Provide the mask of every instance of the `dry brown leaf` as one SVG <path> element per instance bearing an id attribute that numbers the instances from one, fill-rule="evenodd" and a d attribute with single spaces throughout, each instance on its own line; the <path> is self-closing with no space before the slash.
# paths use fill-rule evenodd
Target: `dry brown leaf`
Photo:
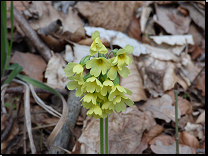
<path id="1" fill-rule="evenodd" d="M 160 140 L 156 140 L 156 145 L 152 145 L 150 146 L 152 151 L 157 154 L 175 154 L 176 152 L 176 144 L 175 142 L 171 145 L 168 146 L 164 145 L 163 144 Z M 193 150 L 192 148 L 188 146 L 184 146 L 180 144 L 179 145 L 179 154 L 196 154 L 191 150 Z"/>
<path id="2" fill-rule="evenodd" d="M 121 86 L 126 88 L 132 91 L 132 95 L 131 96 L 127 95 L 125 96 L 127 96 L 133 100 L 135 102 L 139 101 L 144 100 L 146 101 L 147 99 L 144 89 L 143 85 L 143 81 L 140 75 L 140 74 L 137 69 L 135 62 L 133 60 L 133 63 L 129 66 L 131 67 L 127 66 L 129 68 L 130 72 L 131 72 L 127 78 L 122 78 L 121 76 L 120 80 L 120 84 Z"/>
<path id="3" fill-rule="evenodd" d="M 203 111 L 198 117 L 196 121 L 196 123 L 205 123 L 205 111 Z"/>
<path id="4" fill-rule="evenodd" d="M 205 9 L 200 9 L 198 6 L 198 9 L 195 5 L 195 3 L 191 2 L 192 3 L 188 2 L 190 3 L 184 2 L 179 2 L 179 3 L 181 7 L 186 9 L 190 11 L 189 12 L 191 18 L 194 22 L 196 24 L 204 30 L 205 30 Z"/>
<path id="5" fill-rule="evenodd" d="M 113 112 L 109 117 L 109 153 L 114 154 L 124 154 L 130 153 L 136 150 L 136 149 L 140 144 L 140 140 L 141 142 L 142 135 L 145 129 L 149 130 L 150 128 L 150 123 L 149 119 L 143 112 L 139 111 L 137 107 L 135 105 L 127 108 L 126 111 L 118 113 Z M 81 144 L 82 142 L 80 154 L 98 154 L 100 151 L 100 146 L 99 123 L 99 119 L 90 118 L 87 117 L 87 118 L 84 122 L 83 130 L 82 134 L 79 139 L 78 139 Z"/>
<path id="6" fill-rule="evenodd" d="M 197 77 L 195 84 L 196 84 L 196 88 L 202 91 L 202 95 L 205 96 L 205 85 L 206 87 L 205 82 L 205 73 L 201 74 Z"/>
<path id="7" fill-rule="evenodd" d="M 199 142 L 196 137 L 192 135 L 186 131 L 181 131 L 183 132 L 179 132 L 179 143 L 182 144 L 192 147 L 196 148 L 197 150 L 199 147 Z"/>
<path id="8" fill-rule="evenodd" d="M 135 150 L 136 151 L 131 152 L 131 154 L 142 154 L 142 153 L 148 146 L 147 140 L 148 136 L 148 133 L 146 132 L 144 132 L 139 145 Z"/>
<path id="9" fill-rule="evenodd" d="M 184 52 L 181 55 L 181 62 L 182 66 L 179 68 L 182 70 L 183 76 L 184 74 L 186 78 L 187 77 L 190 82 L 192 82 L 198 74 L 200 72 L 200 68 L 196 66 L 195 65 L 193 61 L 191 59 L 190 55 Z"/>
<path id="10" fill-rule="evenodd" d="M 47 85 L 51 86 L 53 88 L 64 89 L 66 85 L 69 81 L 66 76 L 65 71 L 64 73 L 64 69 L 66 65 L 66 63 L 62 55 L 58 53 L 52 53 L 52 56 L 48 63 L 45 74 L 45 78 L 47 78 Z"/>
<path id="11" fill-rule="evenodd" d="M 178 12 L 176 8 L 168 6 L 159 5 L 157 6 L 156 4 L 156 12 L 158 20 L 156 22 L 164 28 L 166 32 L 175 35 L 181 35 L 187 33 L 189 29 L 189 25 L 191 21 L 190 17 L 188 16 L 184 17 L 183 15 L 176 13 Z"/>
<path id="12" fill-rule="evenodd" d="M 177 81 L 178 81 L 178 78 L 175 72 L 175 65 L 173 63 L 169 62 L 168 61 L 165 73 L 163 79 L 163 90 L 166 91 L 172 89 Z"/>
<path id="13" fill-rule="evenodd" d="M 203 126 L 200 124 L 196 124 L 188 122 L 187 121 L 186 127 L 184 129 L 189 133 L 194 136 L 199 138 L 200 139 L 204 139 L 205 135 L 204 134 Z"/>
<path id="14" fill-rule="evenodd" d="M 148 99 L 142 106 L 138 106 L 138 108 L 143 110 L 144 111 L 148 110 L 151 111 L 154 117 L 157 118 L 165 120 L 168 124 L 171 120 L 175 122 L 175 108 L 176 107 L 172 106 L 172 100 L 170 96 L 166 94 L 164 94 L 161 98 L 153 99 Z M 181 112 L 179 108 L 178 109 L 178 118 L 179 120 L 181 116 Z"/>
<path id="15" fill-rule="evenodd" d="M 51 117 L 53 118 L 47 118 L 42 120 L 42 123 L 48 125 L 56 123 L 58 123 L 59 119 L 60 118 Z M 51 127 L 47 127 L 48 129 L 53 130 L 54 126 L 49 126 Z"/>
<path id="16" fill-rule="evenodd" d="M 161 126 L 157 124 L 158 125 L 156 125 L 149 130 L 148 134 L 147 143 L 149 143 L 152 139 L 160 134 L 163 130 L 163 126 Z"/>
<path id="17" fill-rule="evenodd" d="M 141 41 L 142 40 L 141 36 L 142 32 L 141 32 L 139 19 L 138 19 L 134 16 L 128 28 L 127 27 L 127 32 L 128 36 L 138 40 Z"/>
<path id="18" fill-rule="evenodd" d="M 151 140 L 149 142 L 150 145 L 156 145 L 156 140 L 160 140 L 163 144 L 164 145 L 168 146 L 173 144 L 175 142 L 175 138 L 170 136 L 171 135 L 163 134 L 164 133 L 160 134 L 159 135 L 155 137 Z"/>
<path id="19" fill-rule="evenodd" d="M 32 113 L 31 116 L 31 121 L 37 125 L 41 125 L 43 120 L 49 117 L 46 113 Z M 41 106 L 37 105 L 33 105 L 31 108 L 31 112 L 40 112 L 44 110 Z"/>
<path id="20" fill-rule="evenodd" d="M 178 96 L 177 102 L 178 104 L 178 106 L 181 112 L 181 115 L 190 114 L 194 113 L 193 112 L 191 103 L 187 100 L 182 98 L 183 97 Z M 170 96 L 173 102 L 172 105 L 175 106 L 175 96 L 173 88 L 172 90 L 171 90 L 165 93 L 168 94 Z"/>
<path id="21" fill-rule="evenodd" d="M 28 53 L 24 53 L 16 51 L 12 57 L 11 56 L 10 63 L 19 63 L 23 68 L 23 73 L 24 71 L 26 75 L 32 78 L 42 82 L 43 80 L 43 72 L 45 71 L 46 65 L 46 64 L 42 57 L 34 54 Z"/>
<path id="22" fill-rule="evenodd" d="M 124 32 L 129 25 L 130 22 L 133 16 L 133 14 L 139 6 L 142 6 L 143 2 L 135 1 L 119 1 L 121 2 L 113 1 L 102 1 L 98 2 L 94 2 L 96 3 L 88 2 L 78 2 L 75 7 L 77 8 L 82 15 L 88 19 L 90 27 L 91 26 L 98 27 L 102 27 L 106 29 L 115 30 L 119 31 Z"/>
<path id="23" fill-rule="evenodd" d="M 76 11 L 73 11 L 72 7 L 69 7 L 68 10 L 68 14 L 65 14 L 57 10 L 50 4 L 44 1 L 35 1 L 33 2 L 35 10 L 37 13 L 38 11 L 39 19 L 34 21 L 30 23 L 31 27 L 36 30 L 47 26 L 52 22 L 59 19 L 60 20 L 61 20 L 63 27 L 63 32 L 68 31 L 72 33 L 74 33 L 79 27 L 83 27 L 81 19 L 78 16 Z M 83 29 L 83 36 L 85 36 L 85 33 Z M 74 22 L 71 22 L 72 21 Z"/>

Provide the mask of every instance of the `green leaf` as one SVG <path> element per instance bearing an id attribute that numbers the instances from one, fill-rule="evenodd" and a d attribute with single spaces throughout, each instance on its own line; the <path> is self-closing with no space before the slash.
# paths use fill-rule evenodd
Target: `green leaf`
<path id="1" fill-rule="evenodd" d="M 10 53 L 12 48 L 13 38 L 13 1 L 11 1 L 10 13 L 11 27 L 11 38 L 9 47 L 7 55 L 6 68 L 7 68 L 9 63 Z"/>
<path id="2" fill-rule="evenodd" d="M 61 98 L 60 94 L 54 89 L 41 82 L 36 80 L 24 75 L 18 74 L 17 77 L 22 80 L 35 86 L 41 89 L 49 91 L 55 94 Z"/>
<path id="3" fill-rule="evenodd" d="M 19 74 L 23 69 L 23 67 L 17 63 L 13 64 L 12 67 L 13 69 L 9 76 L 4 83 L 5 84 L 9 84 L 12 80 L 13 78 L 17 76 L 17 74 Z"/>
<path id="4" fill-rule="evenodd" d="M 1 1 L 1 78 L 3 77 L 5 69 L 7 57 L 8 46 L 7 35 L 7 20 L 6 1 Z"/>
<path id="5" fill-rule="evenodd" d="M 83 57 L 80 62 L 79 64 L 80 64 L 84 67 L 85 66 L 87 61 L 91 59 L 89 58 L 92 56 L 88 55 L 84 57 Z"/>
<path id="6" fill-rule="evenodd" d="M 86 74 L 83 78 L 84 82 L 85 81 L 89 78 L 93 76 L 90 74 L 90 72 Z"/>

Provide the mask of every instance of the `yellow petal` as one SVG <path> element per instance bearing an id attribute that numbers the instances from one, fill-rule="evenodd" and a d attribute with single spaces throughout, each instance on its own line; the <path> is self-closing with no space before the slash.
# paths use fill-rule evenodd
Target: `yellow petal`
<path id="1" fill-rule="evenodd" d="M 111 67 L 107 74 L 107 77 L 111 79 L 112 80 L 114 80 L 116 78 L 117 74 L 117 67 L 113 66 L 114 67 Z"/>
<path id="2" fill-rule="evenodd" d="M 73 67 L 73 72 L 79 74 L 83 72 L 83 68 L 82 65 L 78 64 Z"/>
<path id="3" fill-rule="evenodd" d="M 129 44 L 127 45 L 122 49 L 125 49 L 126 50 L 126 54 L 131 54 L 132 53 L 134 49 L 132 45 L 131 47 Z"/>
<path id="4" fill-rule="evenodd" d="M 118 112 L 127 110 L 126 109 L 126 104 L 125 106 L 124 102 L 119 102 L 121 103 L 117 103 L 115 107 L 115 111 Z"/>
<path id="5" fill-rule="evenodd" d="M 78 83 L 75 81 L 69 81 L 67 84 L 67 86 L 69 90 L 73 90 L 77 88 L 78 87 L 79 87 Z"/>
<path id="6" fill-rule="evenodd" d="M 94 33 L 93 32 L 91 37 L 93 40 L 97 38 L 98 37 L 100 37 L 100 35 L 99 31 L 96 30 Z"/>
<path id="7" fill-rule="evenodd" d="M 127 67 L 123 66 L 121 71 L 119 68 L 118 71 L 118 72 L 122 77 L 127 78 L 130 73 L 130 71 Z"/>

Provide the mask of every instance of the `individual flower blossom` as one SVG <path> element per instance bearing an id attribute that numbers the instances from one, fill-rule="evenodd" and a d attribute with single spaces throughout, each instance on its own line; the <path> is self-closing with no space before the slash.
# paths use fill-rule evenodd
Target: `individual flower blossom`
<path id="1" fill-rule="evenodd" d="M 91 102 L 86 102 L 82 101 L 81 107 L 82 106 L 86 109 L 90 109 L 93 105 L 93 103 Z"/>
<path id="2" fill-rule="evenodd" d="M 109 115 L 107 114 L 111 114 L 115 108 L 115 106 L 112 101 L 108 101 L 107 99 L 107 101 L 103 103 L 101 109 L 102 107 L 102 117 L 105 118 Z"/>
<path id="3" fill-rule="evenodd" d="M 96 105 L 97 95 L 96 93 L 89 93 L 85 95 L 81 100 L 83 99 L 83 102 L 89 102 L 87 103 L 91 102 L 95 105 Z"/>
<path id="4" fill-rule="evenodd" d="M 75 74 L 79 74 L 83 73 L 83 66 L 80 64 L 73 62 L 71 62 L 67 64 L 64 70 L 64 72 L 65 72 L 67 77 L 70 77 L 74 75 Z"/>
<path id="5" fill-rule="evenodd" d="M 118 72 L 122 77 L 127 78 L 130 73 L 130 71 L 127 67 L 123 66 L 121 70 L 119 69 L 117 65 L 115 65 L 111 67 L 107 74 L 107 77 L 111 79 L 112 80 L 114 80 L 115 79 L 117 75 L 117 70 Z"/>
<path id="6" fill-rule="evenodd" d="M 96 91 L 96 92 L 100 92 L 103 86 L 101 83 L 96 77 L 92 76 L 93 77 L 88 78 L 84 83 L 82 87 L 82 91 L 84 92 L 88 92 L 92 93 Z"/>
<path id="7" fill-rule="evenodd" d="M 124 111 L 126 110 L 126 105 L 124 104 L 127 104 L 129 106 L 133 106 L 134 103 L 130 98 L 123 95 L 120 95 L 116 96 L 113 100 L 113 104 L 115 105 L 115 109 L 113 109 L 117 112 Z"/>
<path id="8" fill-rule="evenodd" d="M 84 83 L 83 76 L 83 72 L 79 74 L 77 74 L 73 75 L 75 76 L 67 77 L 67 79 L 77 81 L 79 85 L 83 85 Z"/>
<path id="9" fill-rule="evenodd" d="M 67 84 L 68 89 L 71 90 L 78 89 L 76 91 L 76 95 L 77 97 L 81 97 L 84 93 L 81 89 L 82 85 L 79 84 L 78 81 L 69 81 Z M 84 85 L 84 82 L 83 83 Z"/>
<path id="10" fill-rule="evenodd" d="M 108 50 L 107 49 L 102 43 L 100 39 L 100 33 L 97 31 L 95 31 L 92 35 L 91 39 L 92 38 L 94 40 L 92 44 L 91 45 L 89 52 L 90 55 L 92 56 L 96 54 L 98 50 L 100 52 L 98 53 L 106 54 Z"/>
<path id="11" fill-rule="evenodd" d="M 109 101 L 112 101 L 115 96 L 120 95 L 126 94 L 130 95 L 133 93 L 128 89 L 123 87 L 118 84 L 114 86 L 113 85 L 111 92 L 110 92 L 108 97 Z"/>
<path id="12" fill-rule="evenodd" d="M 96 118 L 101 118 L 102 114 L 102 109 L 97 105 L 99 104 L 95 105 L 92 105 L 92 106 L 87 112 L 88 117 L 94 116 L 92 117 Z"/>
<path id="13" fill-rule="evenodd" d="M 120 49 L 117 51 L 117 55 L 112 63 L 112 65 L 116 65 L 116 63 L 118 67 L 121 71 L 122 70 L 122 66 L 126 66 L 127 65 L 129 66 L 133 61 L 131 57 L 128 55 L 131 54 L 133 50 L 133 46 L 127 45 L 122 49 Z"/>
<path id="14" fill-rule="evenodd" d="M 91 67 L 90 74 L 96 76 L 94 77 L 98 77 L 102 71 L 103 76 L 106 72 L 108 71 L 106 70 L 110 68 L 110 64 L 109 60 L 103 57 L 99 57 L 101 58 L 92 58 L 91 60 L 87 61 L 86 66 L 87 69 L 90 69 Z"/>
<path id="15" fill-rule="evenodd" d="M 104 96 L 106 96 L 108 91 L 109 94 L 111 90 L 114 85 L 113 82 L 108 79 L 104 81 L 103 84 L 103 89 L 102 87 L 101 94 Z"/>

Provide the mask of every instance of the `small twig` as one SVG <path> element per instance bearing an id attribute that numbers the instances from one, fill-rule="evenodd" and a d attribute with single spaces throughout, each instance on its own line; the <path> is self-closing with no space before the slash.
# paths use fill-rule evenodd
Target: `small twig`
<path id="1" fill-rule="evenodd" d="M 51 51 L 40 39 L 37 34 L 30 26 L 26 19 L 20 14 L 18 10 L 14 7 L 14 17 L 18 23 L 22 30 L 25 34 L 31 41 L 34 45 L 38 51 L 43 57 L 46 61 L 47 63 L 52 56 L 51 53 Z"/>
<path id="2" fill-rule="evenodd" d="M 178 90 L 176 88 L 176 84 L 175 86 L 174 92 L 175 96 L 175 126 L 176 140 L 176 154 L 179 154 L 179 143 L 178 128 L 178 106 L 177 102 Z"/>
<path id="3" fill-rule="evenodd" d="M 54 126 L 56 126 L 57 123 L 52 123 L 54 124 L 44 125 L 32 128 L 31 130 L 34 131 L 32 130 L 36 130 L 49 127 Z M 20 135 L 24 134 L 24 130 L 23 132 L 19 132 L 18 135 Z"/>
<path id="4" fill-rule="evenodd" d="M 12 127 L 14 120 L 14 118 L 10 118 L 8 125 L 3 132 L 1 136 L 1 142 L 2 142 L 10 131 Z"/>
<path id="5" fill-rule="evenodd" d="M 24 150 L 24 154 L 26 154 L 26 121 L 24 117 L 24 126 L 23 135 L 24 133 L 23 138 L 23 144 L 24 148 L 23 146 Z"/>
<path id="6" fill-rule="evenodd" d="M 24 90 L 23 86 L 19 86 L 17 87 L 11 87 L 6 89 L 6 92 L 11 93 L 23 93 L 24 91 Z M 42 93 L 55 94 L 49 91 L 38 88 L 34 88 L 35 92 L 38 93 Z M 64 96 L 68 96 L 68 91 L 65 89 L 59 90 L 61 89 L 54 89 Z"/>

